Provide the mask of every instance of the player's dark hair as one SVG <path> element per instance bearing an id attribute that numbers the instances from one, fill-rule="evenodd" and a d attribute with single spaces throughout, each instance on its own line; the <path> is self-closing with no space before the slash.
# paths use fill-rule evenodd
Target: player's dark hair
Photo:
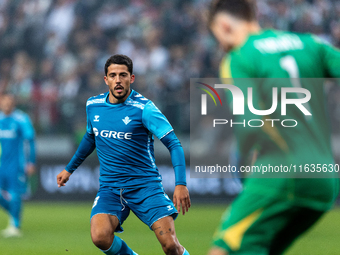
<path id="1" fill-rule="evenodd" d="M 256 5 L 254 1 L 252 0 L 214 0 L 211 4 L 209 9 L 208 16 L 208 23 L 210 26 L 214 19 L 214 18 L 218 13 L 225 12 L 235 17 L 245 21 L 251 22 L 256 20 Z"/>
<path id="2" fill-rule="evenodd" d="M 133 72 L 133 63 L 131 59 L 128 56 L 120 54 L 117 54 L 112 56 L 106 61 L 105 68 L 105 75 L 107 75 L 108 69 L 108 67 L 112 64 L 126 65 L 131 75 Z"/>

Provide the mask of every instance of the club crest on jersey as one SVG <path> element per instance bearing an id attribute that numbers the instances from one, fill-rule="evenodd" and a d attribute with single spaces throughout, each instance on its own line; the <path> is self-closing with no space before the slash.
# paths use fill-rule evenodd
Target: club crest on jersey
<path id="1" fill-rule="evenodd" d="M 123 119 L 122 120 L 124 123 L 126 125 L 131 122 L 131 119 L 127 116 Z"/>
<path id="2" fill-rule="evenodd" d="M 99 132 L 97 128 L 93 128 L 93 133 L 94 131 L 95 136 L 98 136 Z"/>
<path id="3" fill-rule="evenodd" d="M 99 122 L 99 117 L 101 116 L 98 115 L 93 116 L 95 117 L 93 121 L 95 122 Z"/>

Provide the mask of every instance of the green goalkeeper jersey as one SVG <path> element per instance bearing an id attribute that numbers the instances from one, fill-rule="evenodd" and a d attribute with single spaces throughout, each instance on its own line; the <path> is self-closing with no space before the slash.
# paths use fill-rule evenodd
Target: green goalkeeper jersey
<path id="1" fill-rule="evenodd" d="M 252 119 L 262 119 L 264 123 L 262 127 L 257 128 L 246 125 L 233 125 L 238 143 L 238 148 L 243 159 L 253 151 L 257 151 L 257 158 L 254 164 L 258 166 L 288 166 L 293 174 L 288 177 L 300 176 L 315 177 L 322 173 L 322 177 L 333 177 L 337 175 L 331 150 L 330 135 L 330 127 L 323 84 L 324 78 L 340 78 L 340 51 L 309 34 L 301 34 L 272 30 L 264 30 L 257 34 L 251 35 L 241 47 L 235 49 L 224 58 L 221 64 L 220 74 L 221 78 L 232 78 L 235 85 L 241 89 L 247 99 L 248 90 L 250 86 L 253 92 L 252 103 L 255 109 L 262 110 L 270 109 L 273 103 L 273 87 L 277 88 L 277 96 L 278 100 L 277 109 L 268 116 L 254 115 L 246 106 L 244 115 L 234 115 L 234 122 L 247 122 Z M 256 191 L 298 198 L 306 198 L 314 203 L 314 207 L 323 209 L 332 202 L 337 193 L 337 180 L 331 178 L 315 179 L 249 179 L 245 188 Z M 286 87 L 297 87 L 307 89 L 311 95 L 310 100 L 302 105 L 312 115 L 306 115 L 295 105 L 287 105 L 285 116 L 281 111 L 281 90 Z M 281 123 L 285 120 L 294 120 L 295 127 L 286 127 Z M 297 93 L 287 93 L 287 98 L 298 99 L 301 95 Z M 228 100 L 232 100 L 232 93 L 227 93 Z M 281 177 L 285 176 L 275 173 L 271 177 Z M 274 121 L 264 121 L 269 119 Z"/>

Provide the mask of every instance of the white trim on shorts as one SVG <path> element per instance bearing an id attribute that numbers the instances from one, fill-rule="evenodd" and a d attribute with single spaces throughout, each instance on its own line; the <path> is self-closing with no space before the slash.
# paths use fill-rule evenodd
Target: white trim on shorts
<path id="1" fill-rule="evenodd" d="M 165 215 L 159 218 L 153 222 L 152 223 L 149 227 L 153 232 L 152 228 L 152 225 L 159 220 L 166 217 L 171 216 L 175 214 L 179 215 L 178 214 L 178 212 L 174 212 L 171 214 Z M 174 217 L 173 218 L 172 216 L 173 220 L 175 220 Z"/>

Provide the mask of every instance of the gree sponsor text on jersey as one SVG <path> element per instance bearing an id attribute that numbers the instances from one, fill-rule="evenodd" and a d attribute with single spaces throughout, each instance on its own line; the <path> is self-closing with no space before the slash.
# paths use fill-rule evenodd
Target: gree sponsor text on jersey
<path id="1" fill-rule="evenodd" d="M 100 131 L 96 128 L 93 128 L 93 131 L 95 135 L 96 136 L 100 135 L 101 137 L 106 138 L 123 139 L 131 139 L 132 137 L 132 133 L 130 132 L 122 132 L 106 130 L 102 130 L 99 132 Z"/>

